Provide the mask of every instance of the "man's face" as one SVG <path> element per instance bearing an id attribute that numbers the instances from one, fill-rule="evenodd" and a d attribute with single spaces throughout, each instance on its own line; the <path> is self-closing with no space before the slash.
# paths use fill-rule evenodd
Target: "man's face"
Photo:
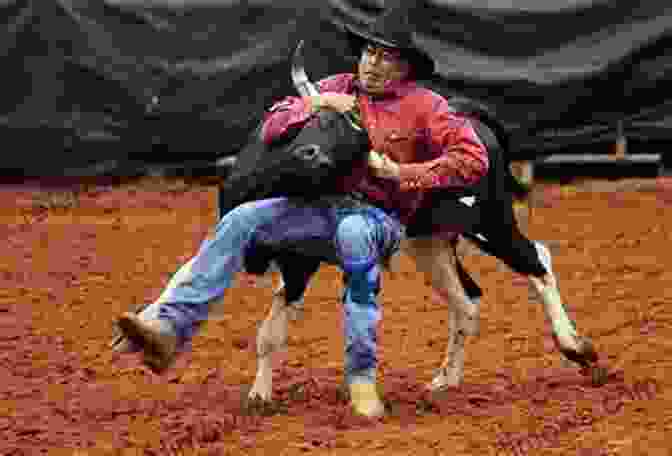
<path id="1" fill-rule="evenodd" d="M 364 47 L 358 66 L 358 74 L 359 80 L 362 86 L 368 93 L 374 94 L 383 93 L 387 82 L 398 81 L 409 75 L 409 64 L 401 58 L 397 50 L 376 46 L 369 44 Z"/>

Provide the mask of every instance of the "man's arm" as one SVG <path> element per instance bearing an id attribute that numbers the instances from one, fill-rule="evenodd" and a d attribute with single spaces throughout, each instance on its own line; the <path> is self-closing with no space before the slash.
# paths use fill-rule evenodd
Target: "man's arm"
<path id="1" fill-rule="evenodd" d="M 287 133 L 290 129 L 301 128 L 321 106 L 319 96 L 314 98 L 290 96 L 273 105 L 269 110 L 265 117 L 262 129 L 262 137 L 265 143 L 269 144 Z M 338 92 L 342 93 L 346 91 L 352 79 L 352 75 L 346 74 L 339 74 L 322 80 L 317 83 L 317 88 L 320 93 L 331 92 Z"/>
<path id="2" fill-rule="evenodd" d="M 421 163 L 399 164 L 399 177 L 401 190 L 459 187 L 467 186 L 476 182 L 487 173 L 489 165 L 487 150 L 475 132 L 469 120 L 452 112 L 449 108 L 448 102 L 443 97 L 438 97 L 427 119 L 426 124 L 426 139 L 430 147 L 440 150 L 441 155 L 436 159 Z"/>

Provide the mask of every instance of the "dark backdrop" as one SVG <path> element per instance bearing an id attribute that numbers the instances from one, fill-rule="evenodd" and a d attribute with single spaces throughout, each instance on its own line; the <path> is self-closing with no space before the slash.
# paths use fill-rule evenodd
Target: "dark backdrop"
<path id="1" fill-rule="evenodd" d="M 298 40 L 306 38 L 308 71 L 314 79 L 353 68 L 353 62 L 345 58 L 345 42 L 340 26 L 345 22 L 361 27 L 381 11 L 381 0 L 269 0 L 263 1 L 181 0 L 0 0 L 0 72 L 3 84 L 0 99 L 0 135 L 3 150 L 0 168 L 4 174 L 43 176 L 129 171 L 129 166 L 166 161 L 188 166 L 236 153 L 267 107 L 280 97 L 293 93 L 289 77 L 289 59 Z M 493 8 L 487 0 L 428 1 L 416 22 L 417 41 L 438 60 L 438 77 L 425 83 L 448 97 L 454 93 L 475 98 L 491 107 L 512 133 L 514 158 L 529 158 L 587 145 L 614 141 L 619 120 L 626 134 L 636 143 L 666 144 L 672 137 L 672 3 L 658 0 L 511 0 L 508 7 Z"/>

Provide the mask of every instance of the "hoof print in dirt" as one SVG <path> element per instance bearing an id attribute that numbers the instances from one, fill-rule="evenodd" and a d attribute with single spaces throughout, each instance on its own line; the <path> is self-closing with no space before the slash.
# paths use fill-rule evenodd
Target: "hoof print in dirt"
<path id="1" fill-rule="evenodd" d="M 419 415 L 434 413 L 441 414 L 441 404 L 445 404 L 449 403 L 455 399 L 456 395 L 460 395 L 460 387 L 446 385 L 437 389 L 425 392 L 416 402 L 416 413 Z"/>
<path id="2" fill-rule="evenodd" d="M 384 407 L 385 412 L 385 416 L 394 416 L 397 414 L 397 410 L 394 404 L 394 402 L 384 397 L 383 396 L 382 400 Z"/>
<path id="3" fill-rule="evenodd" d="M 369 417 L 359 414 L 351 407 L 345 407 L 341 412 L 337 414 L 333 423 L 336 430 L 343 431 L 353 429 L 360 429 L 378 425 L 385 422 L 386 416 L 374 417 Z"/>
<path id="4" fill-rule="evenodd" d="M 416 401 L 416 415 L 420 416 L 438 412 L 439 410 L 435 403 L 434 394 L 429 397 L 422 397 Z"/>
<path id="5" fill-rule="evenodd" d="M 339 386 L 336 392 L 336 396 L 339 402 L 344 403 L 344 404 L 349 402 L 350 400 L 350 396 L 348 388 L 345 384 L 341 384 L 343 385 Z"/>
<path id="6" fill-rule="evenodd" d="M 307 401 L 310 397 L 309 391 L 304 383 L 297 383 L 290 385 L 287 392 L 289 400 L 293 402 L 303 402 Z"/>
<path id="7" fill-rule="evenodd" d="M 443 385 L 428 392 L 424 394 L 429 400 L 433 401 L 437 401 L 448 400 L 456 394 L 459 394 L 461 390 L 459 386 Z"/>
<path id="8" fill-rule="evenodd" d="M 609 375 L 607 367 L 595 365 L 590 367 L 588 374 L 591 378 L 591 384 L 595 387 L 599 387 L 603 386 L 607 383 Z"/>

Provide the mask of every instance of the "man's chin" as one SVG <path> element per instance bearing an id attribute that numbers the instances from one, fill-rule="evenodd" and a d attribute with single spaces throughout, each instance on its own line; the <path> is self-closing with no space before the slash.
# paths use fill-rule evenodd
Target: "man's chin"
<path id="1" fill-rule="evenodd" d="M 365 80 L 362 84 L 362 86 L 367 93 L 374 94 L 378 94 L 384 91 L 384 85 L 382 84 L 375 84 L 367 83 Z"/>

